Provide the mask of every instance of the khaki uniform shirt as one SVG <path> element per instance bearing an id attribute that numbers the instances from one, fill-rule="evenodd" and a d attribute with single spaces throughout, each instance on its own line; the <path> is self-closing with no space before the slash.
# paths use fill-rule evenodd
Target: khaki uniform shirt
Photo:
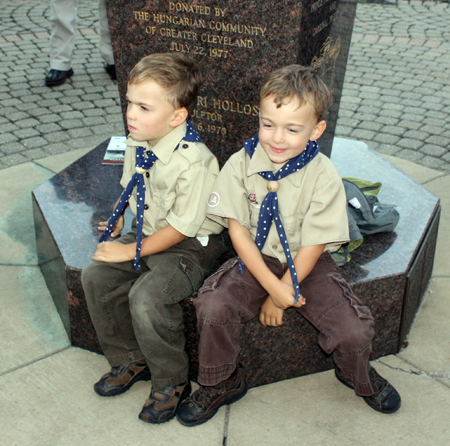
<path id="1" fill-rule="evenodd" d="M 183 141 L 187 126 L 185 122 L 174 129 L 152 148 L 145 142 L 138 142 L 129 137 L 126 142 L 127 146 L 125 154 L 123 173 L 120 183 L 125 189 L 135 171 L 136 147 L 142 146 L 148 151 L 152 150 L 158 158 L 150 170 L 143 174 L 146 188 L 144 213 L 143 236 L 147 237 L 169 224 L 178 231 L 188 237 L 204 237 L 221 232 L 222 226 L 206 218 L 206 202 L 219 171 L 218 163 L 215 157 L 203 143 Z M 136 196 L 137 192 L 135 188 L 129 200 L 131 210 L 136 216 Z M 174 150 L 179 143 L 179 149 Z"/>
<path id="2" fill-rule="evenodd" d="M 320 244 L 326 244 L 325 250 L 331 252 L 338 250 L 341 244 L 349 240 L 349 228 L 346 208 L 347 204 L 345 192 L 341 178 L 331 161 L 324 155 L 320 153 L 301 170 L 279 180 L 278 200 L 279 212 L 287 237 L 293 259 L 302 246 L 310 246 Z M 218 177 L 208 200 L 208 216 L 226 227 L 227 219 L 231 218 L 250 230 L 251 235 L 255 240 L 260 207 L 267 193 L 267 181 L 257 173 L 263 171 L 274 171 L 274 166 L 259 143 L 251 159 L 244 148 L 230 157 Z M 275 227 L 273 222 L 262 251 L 263 254 L 279 259 L 283 264 L 287 261 Z"/>

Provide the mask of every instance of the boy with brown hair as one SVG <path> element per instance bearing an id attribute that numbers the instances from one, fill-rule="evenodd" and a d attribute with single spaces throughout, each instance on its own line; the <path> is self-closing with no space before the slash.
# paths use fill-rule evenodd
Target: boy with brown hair
<path id="1" fill-rule="evenodd" d="M 217 179 L 208 202 L 208 216 L 228 228 L 233 245 L 239 257 L 230 260 L 204 282 L 195 301 L 200 336 L 198 381 L 201 387 L 181 404 L 177 412 L 178 421 L 187 426 L 198 425 L 212 418 L 221 406 L 233 403 L 245 395 L 247 386 L 236 362 L 238 357 L 240 325 L 258 315 L 263 326 L 279 326 L 283 324 L 283 312 L 291 306 L 319 330 L 319 344 L 328 354 L 333 354 L 336 376 L 342 383 L 354 389 L 373 409 L 385 413 L 393 413 L 400 407 L 401 399 L 396 390 L 370 366 L 369 361 L 374 333 L 372 314 L 353 293 L 339 272 L 330 254 L 349 239 L 345 191 L 340 177 L 330 160 L 319 152 L 317 141 L 327 127 L 324 118 L 331 96 L 325 84 L 312 69 L 295 64 L 274 71 L 264 81 L 260 95 L 260 121 L 259 134 L 245 142 L 242 150 L 230 157 Z"/>
<path id="2" fill-rule="evenodd" d="M 99 229 L 104 232 L 91 263 L 82 271 L 82 281 L 90 314 L 102 349 L 112 368 L 93 387 L 100 396 L 113 396 L 126 392 L 136 381 L 153 379 L 151 392 L 139 416 L 141 420 L 151 423 L 162 423 L 173 418 L 181 401 L 189 395 L 191 387 L 188 378 L 188 359 L 184 349 L 183 316 L 180 302 L 198 289 L 219 255 L 225 251 L 220 225 L 206 218 L 206 201 L 219 171 L 218 163 L 187 118 L 194 105 L 202 79 L 202 68 L 194 61 L 179 53 L 151 54 L 143 58 L 130 72 L 127 91 L 127 120 L 129 133 L 121 183 L 125 189 L 110 220 L 100 223 Z M 131 232 L 114 241 L 106 241 L 110 233 L 113 238 L 119 235 L 124 225 L 123 209 L 129 204 L 136 217 Z"/>

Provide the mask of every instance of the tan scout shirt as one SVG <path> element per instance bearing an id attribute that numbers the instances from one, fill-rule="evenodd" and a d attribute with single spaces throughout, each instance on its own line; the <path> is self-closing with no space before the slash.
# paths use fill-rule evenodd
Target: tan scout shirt
<path id="1" fill-rule="evenodd" d="M 203 237 L 221 232 L 222 226 L 206 218 L 207 200 L 219 170 L 218 162 L 215 157 L 203 143 L 195 142 L 187 142 L 182 140 L 186 133 L 186 122 L 173 130 L 152 148 L 145 142 L 138 142 L 128 137 L 122 177 L 120 183 L 125 189 L 135 171 L 136 147 L 141 145 L 147 150 L 153 150 L 158 158 L 151 169 L 144 176 L 146 189 L 145 204 L 149 207 L 144 210 L 143 234 L 146 238 L 169 224 L 182 234 L 188 237 Z M 136 216 L 136 187 L 128 202 L 132 211 Z M 178 150 L 173 149 L 180 143 Z"/>
<path id="2" fill-rule="evenodd" d="M 346 207 L 346 196 L 341 178 L 331 161 L 324 155 L 319 153 L 316 157 L 300 170 L 280 180 L 278 193 L 279 214 L 286 232 L 293 259 L 302 246 L 310 246 L 320 244 L 327 244 L 325 250 L 333 252 L 339 249 L 340 245 L 349 240 L 349 231 Z M 257 173 L 263 171 L 274 171 L 274 166 L 259 143 L 251 159 L 244 149 L 231 156 L 219 174 L 208 201 L 208 216 L 227 227 L 227 219 L 231 218 L 249 229 L 255 240 L 260 207 L 267 193 L 267 181 Z M 275 227 L 273 223 L 262 251 L 263 254 L 279 259 L 283 264 L 287 261 Z"/>

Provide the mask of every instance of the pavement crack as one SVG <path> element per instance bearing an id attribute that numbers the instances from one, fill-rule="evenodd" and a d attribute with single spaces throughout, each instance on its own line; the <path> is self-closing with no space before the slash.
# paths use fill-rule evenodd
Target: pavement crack
<path id="1" fill-rule="evenodd" d="M 46 355 L 40 357 L 36 359 L 12 368 L 1 373 L 0 372 L 0 377 L 2 377 L 19 370 L 22 369 L 39 362 L 43 360 L 53 356 L 71 348 L 72 347 L 70 344 L 63 348 Z"/>
<path id="2" fill-rule="evenodd" d="M 417 370 L 406 370 L 400 367 L 396 367 L 383 361 L 381 358 L 376 361 L 393 370 L 417 376 L 425 376 L 432 379 L 437 380 L 449 380 L 449 377 L 441 374 L 428 372 L 423 369 L 415 364 L 411 362 L 400 356 L 396 357 L 410 367 L 412 367 Z M 444 382 L 440 382 L 450 388 L 450 380 L 448 385 Z"/>

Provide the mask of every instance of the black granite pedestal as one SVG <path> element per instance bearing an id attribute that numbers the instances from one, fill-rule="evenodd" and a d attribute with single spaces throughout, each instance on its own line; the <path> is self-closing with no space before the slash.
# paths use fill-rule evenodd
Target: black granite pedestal
<path id="1" fill-rule="evenodd" d="M 204 0 L 200 1 L 108 0 L 107 4 L 109 25 L 116 64 L 119 90 L 126 128 L 125 112 L 127 107 L 126 95 L 128 74 L 135 64 L 142 58 L 152 53 L 184 53 L 197 60 L 203 67 L 204 78 L 195 109 L 191 117 L 207 146 L 213 149 L 221 165 L 236 151 L 240 148 L 243 141 L 253 136 L 258 127 L 259 89 L 264 75 L 278 68 L 295 63 L 314 67 L 333 92 L 333 99 L 327 119 L 327 127 L 321 138 L 321 152 L 330 155 L 337 120 L 357 3 L 357 0 L 272 0 L 242 1 Z"/>
<path id="2" fill-rule="evenodd" d="M 361 247 L 353 253 L 352 261 L 342 268 L 343 275 L 353 287 L 354 291 L 374 314 L 376 335 L 372 359 L 382 356 L 397 353 L 403 346 L 431 276 L 436 242 L 440 211 L 439 199 L 363 143 L 335 138 L 331 157 L 341 175 L 379 181 L 383 184 L 379 196 L 381 202 L 396 204 L 401 217 L 395 232 L 367 237 Z M 91 259 L 98 239 L 97 223 L 107 218 L 121 190 L 119 183 L 121 166 L 101 166 L 102 158 L 107 145 L 106 141 L 63 171 L 33 191 L 33 201 L 39 263 L 48 287 L 73 345 L 97 352 L 101 352 L 87 309 L 80 280 L 81 270 Z M 243 326 L 240 339 L 241 349 L 240 359 L 251 387 L 325 370 L 333 367 L 331 358 L 322 351 L 317 343 L 318 332 L 293 310 L 286 310 L 284 326 L 276 328 L 263 328 L 256 318 Z M 191 362 L 191 380 L 196 378 L 198 338 L 195 315 L 192 299 L 183 302 L 186 326 L 186 346 Z"/>

